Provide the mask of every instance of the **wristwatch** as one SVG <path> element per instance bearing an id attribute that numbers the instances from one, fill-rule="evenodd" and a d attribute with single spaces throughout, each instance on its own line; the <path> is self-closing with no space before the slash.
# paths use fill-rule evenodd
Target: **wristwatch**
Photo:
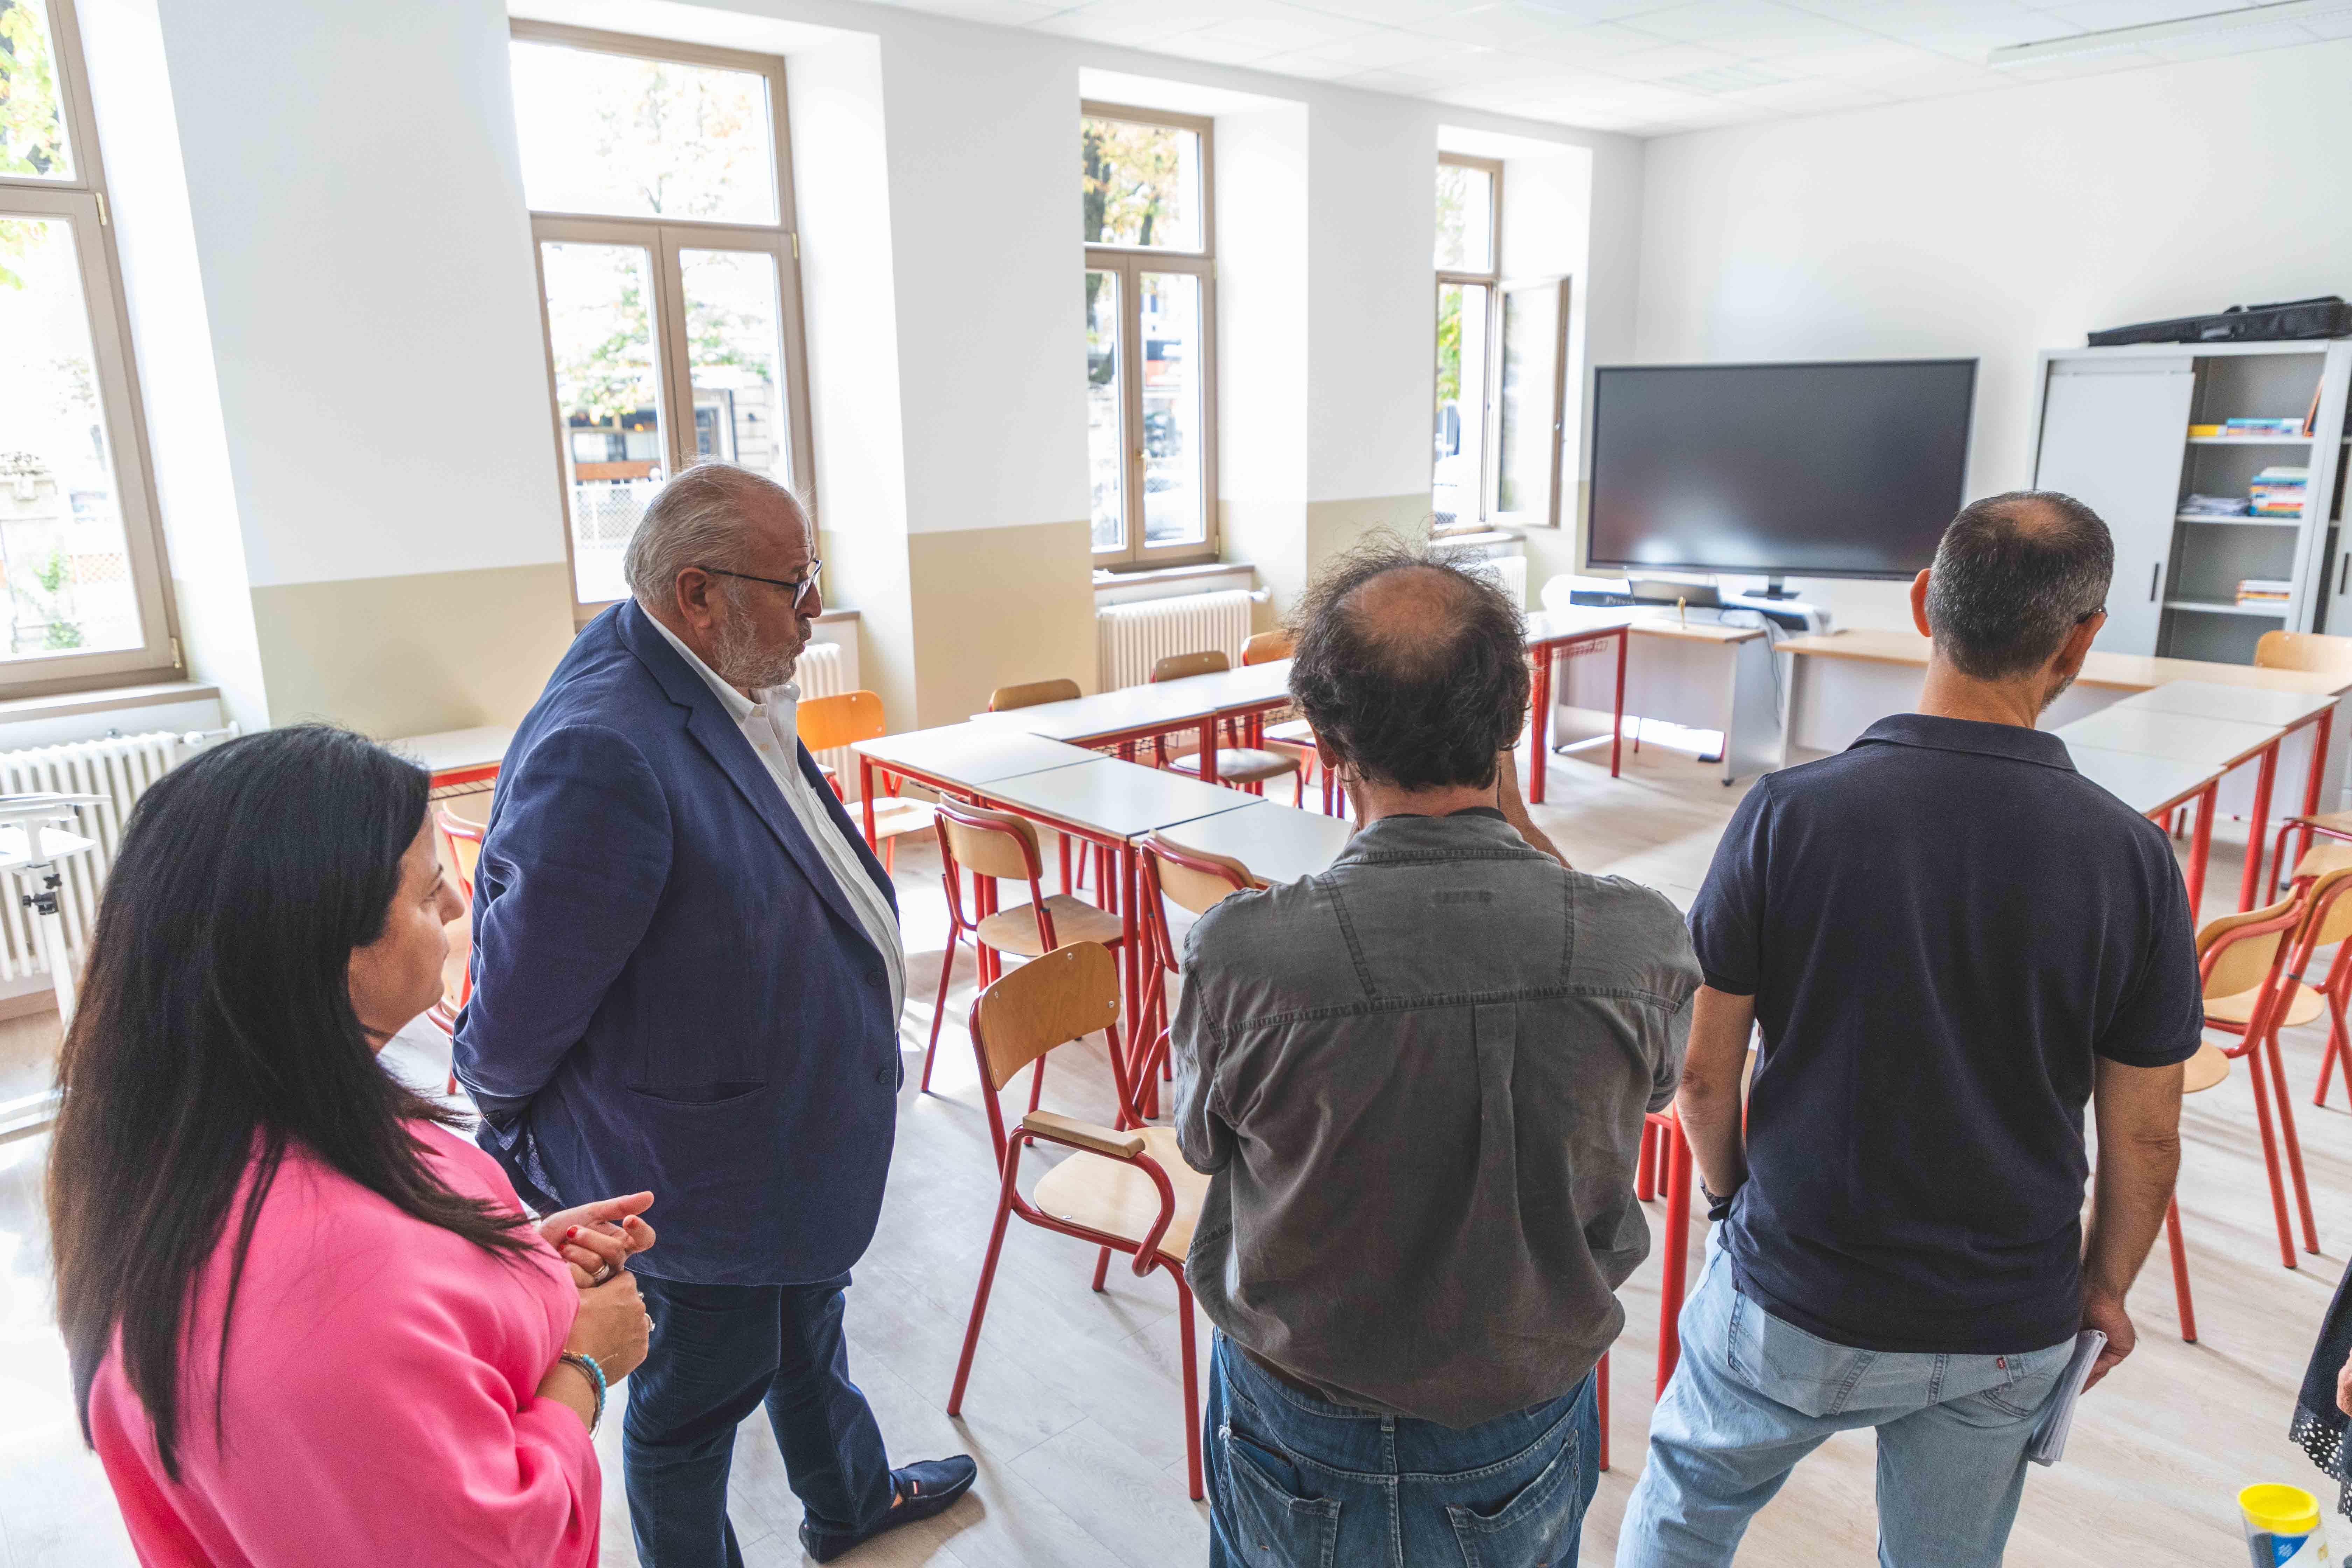
<path id="1" fill-rule="evenodd" d="M 1710 1222 L 1720 1222 L 1727 1218 L 1739 1189 L 1736 1186 L 1731 1194 L 1718 1195 L 1709 1189 L 1703 1175 L 1698 1175 L 1697 1180 L 1699 1190 L 1707 1206 L 1707 1217 Z"/>

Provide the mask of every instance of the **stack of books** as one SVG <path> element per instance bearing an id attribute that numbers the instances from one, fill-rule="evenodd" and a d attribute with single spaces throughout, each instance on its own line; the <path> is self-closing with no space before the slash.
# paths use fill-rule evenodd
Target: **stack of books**
<path id="1" fill-rule="evenodd" d="M 2288 580 L 2250 579 L 2240 581 L 2236 592 L 2236 603 L 2241 605 L 2286 605 L 2292 597 L 2293 584 Z"/>
<path id="2" fill-rule="evenodd" d="M 2232 437 L 2300 437 L 2309 434 L 2305 418 L 2300 416 L 2230 418 L 2224 421 L 2221 434 Z"/>
<path id="3" fill-rule="evenodd" d="M 2250 491 L 2251 515 L 2268 517 L 2299 517 L 2304 511 L 2308 482 L 2308 468 L 2274 466 L 2263 468 L 2253 478 Z"/>
<path id="4" fill-rule="evenodd" d="M 2179 510 L 2182 516 L 2212 517 L 2237 517 L 2248 515 L 2251 504 L 2246 499 L 2191 493 L 2181 504 Z"/>

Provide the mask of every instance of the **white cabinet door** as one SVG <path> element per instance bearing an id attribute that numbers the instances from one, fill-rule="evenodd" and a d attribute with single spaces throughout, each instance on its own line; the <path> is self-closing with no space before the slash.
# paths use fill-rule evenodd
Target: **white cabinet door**
<path id="1" fill-rule="evenodd" d="M 2036 488 L 2064 492 L 2090 506 L 2106 523 L 2115 540 L 2116 564 L 2107 601 L 2109 618 L 2095 645 L 2103 651 L 2146 655 L 2157 653 L 2195 379 L 2192 361 L 2186 357 L 2050 363 L 2033 480 Z"/>

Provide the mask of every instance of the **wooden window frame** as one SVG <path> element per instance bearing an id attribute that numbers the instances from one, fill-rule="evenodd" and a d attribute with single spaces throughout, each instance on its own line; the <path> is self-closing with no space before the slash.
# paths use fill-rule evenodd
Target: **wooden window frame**
<path id="1" fill-rule="evenodd" d="M 89 331 L 100 417 L 105 427 L 142 641 L 131 648 L 0 659 L 0 700 L 182 680 L 184 674 L 131 331 L 74 0 L 43 0 L 73 169 L 71 177 L 56 179 L 0 174 L 0 215 L 66 222 L 72 231 Z"/>
<path id="2" fill-rule="evenodd" d="M 1120 401 L 1129 444 L 1122 466 L 1126 542 L 1113 549 L 1092 552 L 1096 569 L 1131 572 L 1213 563 L 1220 559 L 1213 166 L 1213 121 L 1210 118 L 1094 100 L 1081 100 L 1080 119 L 1102 119 L 1181 130 L 1199 136 L 1200 248 L 1086 244 L 1084 270 L 1112 272 L 1118 279 Z M 1202 473 L 1203 537 L 1198 541 L 1154 547 L 1144 542 L 1145 447 L 1141 440 L 1143 409 L 1139 275 L 1146 272 L 1186 273 L 1200 279 L 1200 353 Z"/>
<path id="3" fill-rule="evenodd" d="M 532 209 L 530 215 L 565 547 L 575 625 L 583 625 L 616 600 L 581 600 L 570 486 L 569 435 L 558 390 L 544 277 L 544 244 L 565 241 L 640 247 L 647 251 L 656 278 L 653 323 L 667 473 L 673 476 L 695 461 L 695 418 L 678 257 L 681 249 L 709 248 L 767 252 L 776 260 L 786 417 L 783 423 L 791 486 L 816 526 L 818 515 L 799 241 L 790 148 L 784 60 L 778 57 L 517 18 L 509 23 L 510 38 L 633 58 L 672 61 L 759 74 L 767 79 L 777 219 L 772 225 L 659 216 L 616 216 Z"/>
<path id="4" fill-rule="evenodd" d="M 1436 268 L 1433 301 L 1440 300 L 1447 286 L 1475 286 L 1486 289 L 1488 304 L 1485 324 L 1484 381 L 1479 390 L 1481 443 L 1476 469 L 1476 517 L 1439 527 L 1432 511 L 1432 531 L 1440 536 L 1489 531 L 1496 528 L 1496 426 L 1499 384 L 1502 274 L 1500 264 L 1505 168 L 1501 160 L 1440 152 L 1436 163 L 1486 172 L 1491 180 L 1486 269 Z M 1438 350 L 1433 324 L 1432 352 L 1433 390 L 1438 363 Z"/>

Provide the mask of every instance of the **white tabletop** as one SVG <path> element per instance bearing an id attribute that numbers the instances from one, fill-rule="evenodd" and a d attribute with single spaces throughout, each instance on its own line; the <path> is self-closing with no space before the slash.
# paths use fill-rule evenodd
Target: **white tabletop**
<path id="1" fill-rule="evenodd" d="M 2336 700 L 2329 695 L 2289 692 L 2198 681 L 2173 681 L 2120 699 L 2113 707 L 2226 720 L 2284 728 L 2307 721 L 2333 706 Z"/>
<path id="2" fill-rule="evenodd" d="M 1526 643 L 1530 647 L 1578 636 L 1597 636 L 1655 617 L 1655 610 L 1648 606 L 1622 608 L 1606 607 L 1580 607 L 1566 611 L 1536 611 L 1526 616 Z"/>
<path id="3" fill-rule="evenodd" d="M 1152 830 L 1259 804 L 1257 797 L 1166 771 L 1099 756 L 1089 763 L 993 781 L 978 792 L 986 799 L 1033 816 L 1110 837 L 1132 838 Z"/>
<path id="4" fill-rule="evenodd" d="M 887 767 L 897 764 L 952 784 L 977 785 L 999 779 L 1099 760 L 1096 752 L 1028 732 L 967 722 L 890 735 L 852 743 L 855 751 Z"/>
<path id="5" fill-rule="evenodd" d="M 511 727 L 486 726 L 462 730 L 430 733 L 385 742 L 390 749 L 418 763 L 433 773 L 500 763 L 516 733 Z"/>
<path id="6" fill-rule="evenodd" d="M 2280 726 L 2132 707 L 2118 703 L 2061 727 L 2053 732 L 2072 749 L 2078 746 L 2143 754 L 2204 765 L 2226 768 L 2246 760 L 2280 738 Z"/>
<path id="7" fill-rule="evenodd" d="M 2069 742 L 2068 751 L 2077 771 L 2113 794 L 2143 816 L 2181 804 L 2200 793 L 2226 769 L 2143 753 L 2114 751 Z"/>
<path id="8" fill-rule="evenodd" d="M 1280 660 L 1219 672 L 1133 686 L 1066 700 L 973 716 L 974 723 L 1015 729 L 1054 739 L 1074 741 L 1143 730 L 1158 725 L 1174 729 L 1224 712 L 1285 697 L 1290 661 Z"/>
<path id="9" fill-rule="evenodd" d="M 39 828 L 41 852 L 37 858 L 32 854 L 25 825 L 13 823 L 0 827 L 0 872 L 13 871 L 35 864 L 43 864 L 67 859 L 96 847 L 97 840 L 58 827 L 44 826 Z"/>
<path id="10" fill-rule="evenodd" d="M 1258 801 L 1244 807 L 1163 829 L 1160 835 L 1181 847 L 1229 857 L 1245 866 L 1259 880 L 1271 884 L 1290 882 L 1326 870 L 1349 838 L 1353 825 L 1343 819 L 1297 809 L 1276 802 Z"/>

